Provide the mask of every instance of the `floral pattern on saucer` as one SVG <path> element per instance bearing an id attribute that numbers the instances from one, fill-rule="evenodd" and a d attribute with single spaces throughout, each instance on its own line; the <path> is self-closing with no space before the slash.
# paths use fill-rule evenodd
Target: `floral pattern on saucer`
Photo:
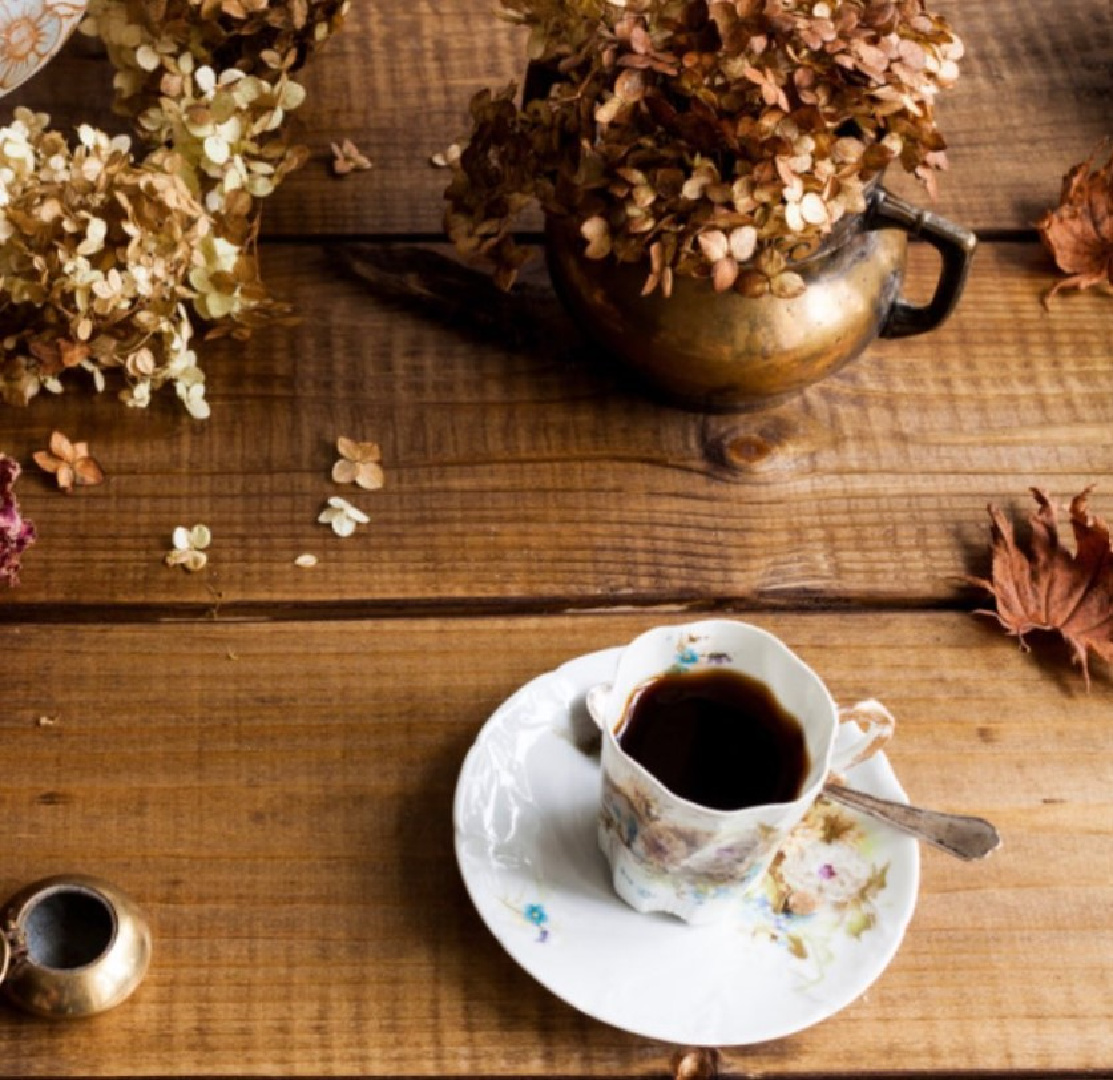
<path id="1" fill-rule="evenodd" d="M 0 0 L 0 94 L 8 93 L 24 82 L 49 60 L 73 31 L 85 10 L 85 0 Z"/>
<path id="2" fill-rule="evenodd" d="M 875 833 L 863 827 L 862 819 L 821 798 L 808 812 L 773 859 L 767 874 L 756 886 L 747 902 L 747 922 L 755 936 L 782 945 L 794 959 L 807 964 L 817 977 L 832 954 L 832 940 L 841 935 L 856 939 L 874 928 L 878 920 L 877 903 L 888 885 L 889 862 L 874 859 Z"/>

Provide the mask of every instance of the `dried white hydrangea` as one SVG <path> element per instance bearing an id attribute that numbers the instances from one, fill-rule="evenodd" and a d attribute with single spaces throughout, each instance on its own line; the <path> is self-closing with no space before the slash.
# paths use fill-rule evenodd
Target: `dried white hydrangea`
<path id="1" fill-rule="evenodd" d="M 191 344 L 203 323 L 208 336 L 235 330 L 241 336 L 282 307 L 265 297 L 254 250 L 258 205 L 307 154 L 289 146 L 282 131 L 288 114 L 304 102 L 305 93 L 288 72 L 338 26 L 348 0 L 90 0 L 84 31 L 102 36 L 114 65 L 117 108 L 134 119 L 147 156 L 125 136 L 111 137 L 84 124 L 74 143 L 48 127 L 49 117 L 20 109 L 0 134 L 0 401 L 23 405 L 41 391 L 61 392 L 74 372 L 84 372 L 98 392 L 106 387 L 105 372 L 116 368 L 127 382 L 120 395 L 129 406 L 144 407 L 158 388 L 170 383 L 192 417 L 208 417 L 204 374 Z"/>

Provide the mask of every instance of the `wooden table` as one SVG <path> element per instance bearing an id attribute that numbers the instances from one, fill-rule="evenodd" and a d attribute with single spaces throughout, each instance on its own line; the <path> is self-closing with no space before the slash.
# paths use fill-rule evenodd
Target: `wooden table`
<path id="1" fill-rule="evenodd" d="M 793 1038 L 724 1052 L 723 1070 L 735 1075 L 1075 1075 L 1113 1066 L 1113 679 L 1101 667 L 1089 692 L 1053 641 L 1026 656 L 991 623 L 969 615 L 977 600 L 958 576 L 987 568 L 987 501 L 1023 512 L 1032 483 L 1065 497 L 1096 481 L 1095 509 L 1113 517 L 1113 300 L 1069 295 L 1045 312 L 1038 298 L 1054 278 L 1031 224 L 1057 198 L 1060 175 L 1111 131 L 1113 14 L 1097 0 L 939 0 L 969 45 L 961 82 L 939 109 L 953 157 L 938 210 L 982 234 L 969 289 L 952 321 L 930 337 L 878 344 L 842 373 L 771 412 L 719 417 L 658 407 L 631 391 L 564 318 L 539 270 L 520 294 L 499 299 L 477 279 L 446 287 L 439 236 L 441 173 L 427 159 L 463 133 L 468 95 L 521 71 L 521 40 L 479 0 L 355 2 L 348 27 L 306 71 L 310 97 L 297 122 L 315 157 L 268 208 L 265 277 L 305 317 L 300 326 L 205 350 L 213 418 L 193 422 L 167 394 L 143 412 L 76 392 L 0 413 L 0 446 L 26 463 L 55 428 L 91 443 L 110 480 L 67 498 L 31 467 L 19 492 L 41 535 L 19 588 L 0 596 L 2 890 L 63 870 L 98 873 L 132 892 L 152 916 L 156 962 L 138 996 L 114 1014 L 66 1028 L 0 1011 L 0 1071 L 7 1075 L 142 1074 L 639 1076 L 666 1074 L 674 1049 L 583 1018 L 519 971 L 471 908 L 454 864 L 450 801 L 463 756 L 490 712 L 523 681 L 585 651 L 623 642 L 649 626 L 706 612 L 739 613 L 789 640 L 844 700 L 876 694 L 901 724 L 889 757 L 915 801 L 987 815 L 1004 831 L 1006 847 L 985 864 L 961 865 L 926 849 L 918 908 L 900 954 L 867 995 L 835 1017 Z M 355 539 L 339 540 L 317 523 L 339 434 L 382 443 L 385 490 L 353 497 L 372 517 Z M 69 124 L 108 99 L 109 67 L 88 43 L 76 42 L 20 95 Z M 204 521 L 214 533 L 209 570 L 194 576 L 162 565 L 172 529 Z M 349 136 L 375 161 L 375 170 L 337 181 L 327 171 L 329 141 Z M 909 289 L 924 294 L 935 268 L 917 251 Z M 293 566 L 303 551 L 320 557 L 312 571 Z"/>

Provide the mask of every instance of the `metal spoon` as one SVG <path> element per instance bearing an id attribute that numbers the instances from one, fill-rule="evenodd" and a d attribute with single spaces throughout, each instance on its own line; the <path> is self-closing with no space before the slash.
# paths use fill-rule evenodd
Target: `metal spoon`
<path id="1" fill-rule="evenodd" d="M 989 821 L 978 817 L 941 812 L 879 798 L 828 780 L 823 787 L 824 796 L 915 837 L 963 860 L 971 861 L 985 857 L 1001 845 L 1001 838 L 997 830 Z"/>
<path id="2" fill-rule="evenodd" d="M 941 812 L 884 799 L 850 788 L 828 779 L 823 786 L 823 796 L 902 831 L 963 860 L 970 861 L 983 858 L 1000 846 L 1001 838 L 997 829 L 988 821 L 979 817 Z M 574 710 L 572 716 L 573 742 L 585 753 L 597 753 L 600 744 L 602 723 L 602 705 L 610 687 L 606 683 L 590 688 L 585 698 L 583 714 Z"/>

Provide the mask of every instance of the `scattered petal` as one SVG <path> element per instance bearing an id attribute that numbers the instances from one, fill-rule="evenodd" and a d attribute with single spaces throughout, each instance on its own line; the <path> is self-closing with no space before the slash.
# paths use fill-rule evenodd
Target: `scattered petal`
<path id="1" fill-rule="evenodd" d="M 294 565 L 300 568 L 310 568 L 315 567 L 318 563 L 318 557 L 310 553 L 304 553 L 294 559 Z"/>
<path id="2" fill-rule="evenodd" d="M 208 548 L 212 539 L 210 530 L 204 524 L 198 524 L 189 529 L 183 526 L 176 527 L 172 534 L 172 549 L 165 557 L 165 561 L 168 566 L 180 566 L 191 572 L 197 572 L 207 564 L 208 556 L 204 549 Z"/>
<path id="3" fill-rule="evenodd" d="M 365 513 L 341 497 L 334 496 L 329 498 L 327 507 L 319 514 L 318 522 L 331 526 L 336 535 L 343 537 L 351 536 L 354 532 L 357 524 L 367 524 L 371 520 Z"/>
<path id="4" fill-rule="evenodd" d="M 454 166 L 460 161 L 461 155 L 461 148 L 459 144 L 453 143 L 442 152 L 438 152 L 433 154 L 430 159 L 431 164 L 439 168 L 444 168 Z"/>
<path id="5" fill-rule="evenodd" d="M 335 463 L 332 472 L 332 477 L 335 482 L 343 484 L 354 483 L 366 490 L 376 490 L 382 488 L 384 483 L 384 474 L 381 465 L 381 450 L 376 442 L 358 442 L 341 436 L 336 444 L 342 458 Z"/>
<path id="6" fill-rule="evenodd" d="M 44 471 L 54 474 L 59 488 L 68 493 L 76 486 L 96 486 L 104 481 L 104 474 L 99 464 L 90 456 L 87 442 L 72 443 L 62 432 L 55 431 L 50 438 L 50 451 L 39 451 L 33 454 L 33 460 Z"/>
<path id="7" fill-rule="evenodd" d="M 332 143 L 331 148 L 334 158 L 332 164 L 333 172 L 339 176 L 346 175 L 354 171 L 368 170 L 372 168 L 372 163 L 351 140 L 346 138 L 340 144 Z"/>

